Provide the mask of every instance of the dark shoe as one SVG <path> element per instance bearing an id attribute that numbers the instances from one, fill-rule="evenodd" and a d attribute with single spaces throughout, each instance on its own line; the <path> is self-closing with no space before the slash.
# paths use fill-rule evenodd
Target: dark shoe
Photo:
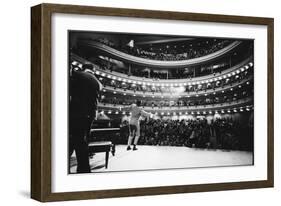
<path id="1" fill-rule="evenodd" d="M 127 148 L 127 151 L 132 149 L 131 148 L 129 145 Z"/>
<path id="2" fill-rule="evenodd" d="M 135 150 L 133 151 L 138 150 L 134 144 L 133 150 Z"/>

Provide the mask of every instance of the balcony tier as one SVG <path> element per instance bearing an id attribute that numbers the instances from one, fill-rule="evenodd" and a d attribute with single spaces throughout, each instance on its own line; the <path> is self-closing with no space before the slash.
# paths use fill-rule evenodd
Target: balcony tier
<path id="1" fill-rule="evenodd" d="M 184 68 L 188 66 L 201 64 L 204 63 L 211 61 L 220 57 L 226 54 L 241 44 L 241 41 L 235 41 L 227 46 L 217 51 L 207 55 L 200 57 L 186 60 L 172 61 L 168 61 L 154 60 L 138 57 L 125 53 L 101 43 L 96 41 L 88 40 L 79 40 L 78 44 L 83 47 L 85 47 L 92 48 L 101 52 L 101 53 L 118 60 L 147 67 L 155 67 L 159 69 L 161 68 L 165 69 L 180 68 Z"/>

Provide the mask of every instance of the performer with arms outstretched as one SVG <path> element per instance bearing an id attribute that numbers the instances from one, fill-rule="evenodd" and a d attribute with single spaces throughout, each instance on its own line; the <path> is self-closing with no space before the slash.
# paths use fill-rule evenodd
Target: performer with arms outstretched
<path id="1" fill-rule="evenodd" d="M 153 116 L 153 114 L 147 112 L 140 108 L 141 101 L 137 99 L 136 104 L 133 104 L 128 107 L 121 108 L 123 109 L 121 110 L 126 110 L 131 112 L 131 114 L 129 122 L 129 134 L 127 150 L 131 150 L 131 147 L 133 138 L 134 138 L 133 149 L 133 150 L 137 150 L 137 148 L 136 146 L 138 142 L 138 140 L 140 136 L 140 117 L 142 116 L 150 118 L 154 117 Z"/>

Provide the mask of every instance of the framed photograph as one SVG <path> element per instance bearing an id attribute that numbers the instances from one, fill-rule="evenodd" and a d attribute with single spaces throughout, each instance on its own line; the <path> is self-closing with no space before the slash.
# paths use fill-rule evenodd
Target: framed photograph
<path id="1" fill-rule="evenodd" d="M 31 106 L 32 110 L 31 147 L 31 197 L 42 202 L 68 200 L 196 192 L 273 187 L 274 173 L 273 156 L 274 152 L 273 131 L 274 120 L 273 63 L 273 38 L 274 20 L 270 18 L 143 10 L 50 4 L 41 4 L 31 8 Z"/>

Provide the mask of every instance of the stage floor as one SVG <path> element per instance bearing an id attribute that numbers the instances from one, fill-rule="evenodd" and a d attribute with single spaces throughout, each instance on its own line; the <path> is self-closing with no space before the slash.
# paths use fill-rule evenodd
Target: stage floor
<path id="1" fill-rule="evenodd" d="M 109 172 L 126 171 L 143 170 L 166 169 L 185 168 L 208 167 L 235 166 L 253 165 L 253 152 L 237 151 L 213 150 L 184 147 L 160 146 L 146 146 L 139 145 L 137 151 L 126 151 L 127 146 L 123 145 L 116 145 L 116 152 L 114 157 L 110 152 L 108 166 L 105 170 L 105 153 L 96 153 L 90 160 L 91 172 Z M 76 163 L 75 152 L 71 158 L 71 164 L 70 173 L 76 173 Z"/>
<path id="2" fill-rule="evenodd" d="M 208 167 L 253 165 L 253 152 L 237 151 L 213 150 L 193 148 L 169 146 L 146 146 L 139 145 L 137 151 L 127 151 L 125 145 L 116 145 L 116 152 L 114 157 L 110 152 L 108 167 L 109 168 L 105 169 L 105 153 L 96 153 L 90 160 L 91 172 L 102 172 L 125 171 L 142 170 L 165 169 L 185 168 Z M 70 173 L 76 173 L 76 163 L 75 152 L 71 158 L 71 164 Z"/>

